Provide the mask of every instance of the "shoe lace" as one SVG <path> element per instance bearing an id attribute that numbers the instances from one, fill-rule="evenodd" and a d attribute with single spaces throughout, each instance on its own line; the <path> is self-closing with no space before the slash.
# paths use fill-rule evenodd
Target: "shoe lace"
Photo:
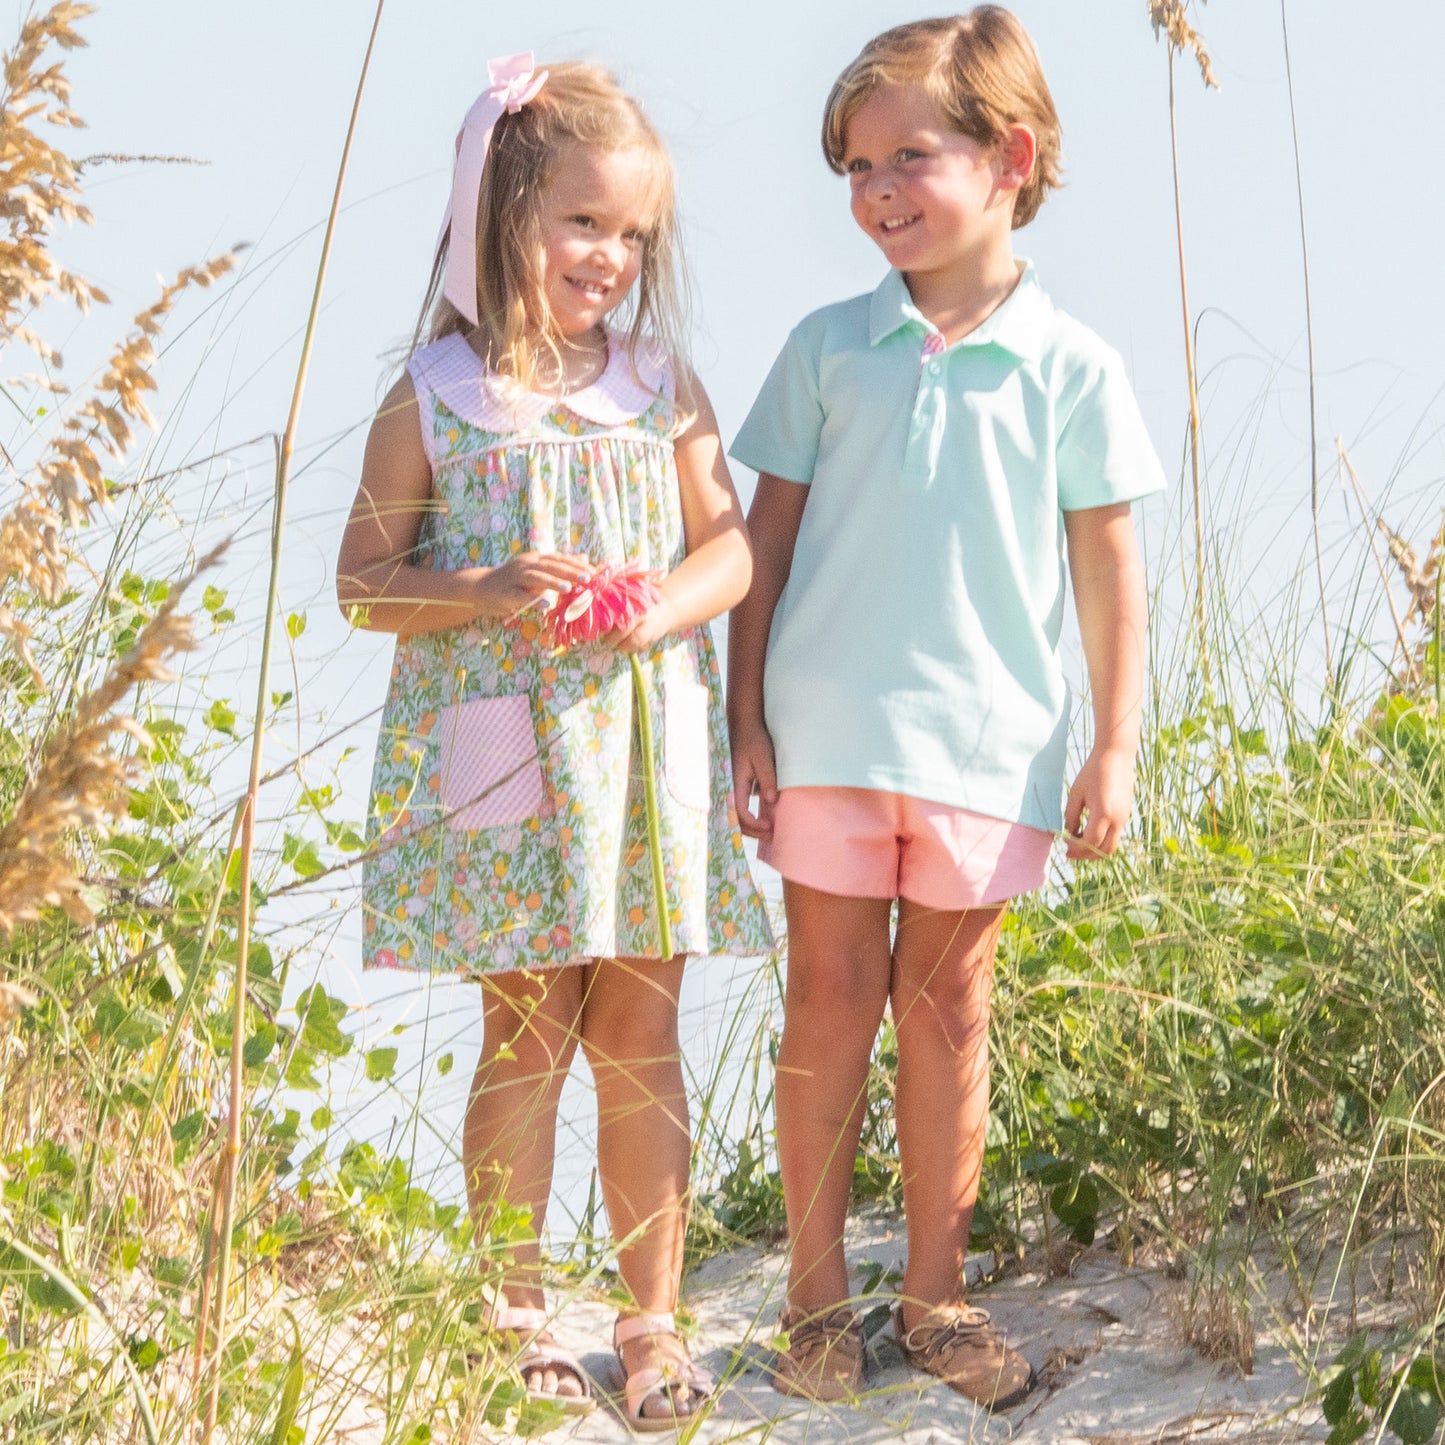
<path id="1" fill-rule="evenodd" d="M 925 1338 L 915 1344 L 915 1338 L 924 1327 L 916 1326 L 906 1335 L 905 1344 L 908 1350 L 929 1362 L 952 1351 L 956 1345 L 976 1345 L 991 1341 L 995 1333 L 991 1325 L 991 1316 L 987 1310 L 969 1305 L 950 1313 L 946 1323 L 930 1328 Z"/>
<path id="2" fill-rule="evenodd" d="M 856 1320 L 850 1311 L 832 1311 L 826 1314 L 810 1316 L 787 1328 L 790 1352 L 801 1357 L 841 1347 L 846 1351 L 853 1345 L 856 1332 Z"/>

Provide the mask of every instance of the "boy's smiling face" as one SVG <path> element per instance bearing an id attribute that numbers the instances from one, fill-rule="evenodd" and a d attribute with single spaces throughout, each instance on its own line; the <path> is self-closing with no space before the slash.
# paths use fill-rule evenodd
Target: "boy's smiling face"
<path id="1" fill-rule="evenodd" d="M 952 129 L 920 85 L 882 84 L 871 93 L 847 123 L 843 162 L 850 181 L 852 215 L 863 230 L 876 242 L 891 265 L 906 274 L 941 274 L 989 267 L 1011 252 L 1012 214 L 1017 190 L 1033 166 L 1033 137 L 1026 127 L 1016 125 L 1004 145 L 988 145 Z"/>

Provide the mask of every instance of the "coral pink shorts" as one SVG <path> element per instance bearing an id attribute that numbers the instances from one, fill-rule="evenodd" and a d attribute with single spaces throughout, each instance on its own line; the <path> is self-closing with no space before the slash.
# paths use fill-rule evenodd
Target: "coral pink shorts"
<path id="1" fill-rule="evenodd" d="M 773 837 L 760 844 L 758 856 L 790 881 L 838 895 L 865 898 L 905 898 L 931 908 L 959 910 L 997 904 L 1043 884 L 1053 836 L 1047 831 L 896 793 L 859 788 L 823 786 L 783 788 L 775 805 Z"/>

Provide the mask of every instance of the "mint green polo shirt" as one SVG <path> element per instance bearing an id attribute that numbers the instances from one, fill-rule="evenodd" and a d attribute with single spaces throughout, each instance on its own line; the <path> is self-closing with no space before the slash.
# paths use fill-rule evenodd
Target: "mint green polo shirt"
<path id="1" fill-rule="evenodd" d="M 730 451 L 739 463 L 810 487 L 788 578 L 772 621 L 765 674 L 765 715 L 775 746 L 780 786 L 854 786 L 896 792 L 1050 830 L 1060 829 L 1070 700 L 1058 653 L 1066 590 L 1064 512 L 1135 500 L 1164 486 L 1164 478 L 1119 355 L 1085 327 L 1054 307 L 1028 264 L 1014 292 L 974 331 L 949 347 L 912 303 L 902 274 L 891 271 L 874 292 L 814 311 L 793 330 Z"/>

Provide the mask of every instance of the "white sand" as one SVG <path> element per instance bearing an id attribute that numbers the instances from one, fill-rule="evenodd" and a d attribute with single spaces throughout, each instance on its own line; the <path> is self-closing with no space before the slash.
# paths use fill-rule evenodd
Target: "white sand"
<path id="1" fill-rule="evenodd" d="M 994 1418 L 940 1383 L 907 1368 L 886 1326 L 870 1339 L 865 1394 L 848 1406 L 809 1404 L 779 1395 L 769 1384 L 770 1346 L 783 1280 L 781 1253 L 745 1250 L 709 1261 L 690 1279 L 686 1303 L 700 1325 L 693 1354 L 722 1380 L 717 1407 L 689 1438 L 702 1442 L 761 1440 L 791 1445 L 807 1442 L 935 1442 L 1012 1440 L 1022 1445 L 1124 1445 L 1128 1442 L 1320 1441 L 1329 1433 L 1316 1407 L 1300 1408 L 1306 1378 L 1280 1337 L 1294 1331 L 1270 1295 L 1285 1297 L 1284 1288 L 1267 1290 L 1255 1312 L 1258 1337 L 1251 1377 L 1229 1363 L 1208 1360 L 1181 1339 L 1182 1285 L 1153 1268 L 1122 1269 L 1105 1251 L 1086 1251 L 1065 1278 L 1024 1275 L 973 1294 L 1036 1368 L 1041 1382 L 1027 1401 Z M 558 1328 L 596 1379 L 615 1391 L 617 1374 L 606 1345 L 613 1314 L 599 1305 L 569 1307 Z M 901 1268 L 904 1243 L 883 1220 L 855 1224 L 849 1239 L 850 1259 Z M 620 1442 L 633 1438 L 607 1399 L 592 1415 L 558 1428 L 546 1438 L 579 1442 Z"/>
<path id="2" fill-rule="evenodd" d="M 1391 1256 L 1392 1242 L 1384 1237 L 1355 1257 L 1353 1273 L 1333 1269 L 1338 1253 L 1315 1265 L 1308 1280 L 1294 1280 L 1268 1248 L 1257 1248 L 1250 1261 L 1250 1310 L 1255 1340 L 1251 1375 L 1229 1361 L 1208 1358 L 1185 1340 L 1189 1285 L 1157 1267 L 1122 1268 L 1116 1256 L 1101 1248 L 1080 1252 L 1063 1275 L 1022 1272 L 972 1294 L 1036 1368 L 1040 1382 L 1026 1402 L 995 1417 L 904 1363 L 887 1324 L 870 1338 L 864 1394 L 846 1406 L 812 1404 L 779 1395 L 770 1385 L 771 1346 L 784 1278 L 783 1253 L 749 1248 L 709 1260 L 688 1279 L 685 1303 L 697 1323 L 693 1356 L 720 1379 L 716 1405 L 683 1439 L 690 1442 L 756 1441 L 784 1445 L 901 1441 L 908 1445 L 1009 1441 L 1024 1445 L 1158 1445 L 1182 1442 L 1248 1441 L 1263 1445 L 1324 1440 L 1328 1433 L 1317 1406 L 1307 1403 L 1306 1357 L 1325 1368 L 1352 1331 L 1364 1326 L 1383 1331 L 1407 1318 L 1411 1309 L 1407 1247 Z M 618 1376 L 609 1345 L 614 1311 L 603 1303 L 575 1302 L 557 1319 L 556 1336 L 575 1351 L 598 1386 L 602 1402 L 589 1416 L 567 1420 L 544 1437 L 550 1441 L 616 1445 L 635 1438 L 617 1412 Z M 326 1416 L 325 1438 L 335 1445 L 378 1445 L 384 1437 L 382 1391 L 362 1388 L 354 1377 L 315 1382 L 307 1438 Z M 847 1243 L 856 1278 L 901 1269 L 905 1243 L 891 1218 L 876 1215 L 852 1222 Z M 495 1437 L 477 1423 L 456 1438 L 472 1445 Z M 861 1306 L 881 1316 L 888 1300 L 886 1283 L 876 1305 Z"/>

